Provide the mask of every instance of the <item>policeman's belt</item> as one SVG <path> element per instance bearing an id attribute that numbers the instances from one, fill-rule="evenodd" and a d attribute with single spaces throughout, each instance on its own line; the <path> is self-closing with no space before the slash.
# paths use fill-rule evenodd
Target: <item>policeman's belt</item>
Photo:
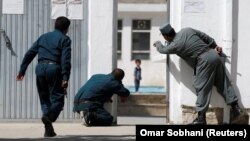
<path id="1" fill-rule="evenodd" d="M 98 104 L 103 104 L 101 102 L 95 101 L 84 100 L 80 100 L 76 102 L 73 102 L 79 104 L 85 104 L 92 103 L 95 104 L 93 103 Z"/>
<path id="2" fill-rule="evenodd" d="M 42 60 L 37 63 L 41 64 L 59 64 L 57 62 L 48 60 Z"/>

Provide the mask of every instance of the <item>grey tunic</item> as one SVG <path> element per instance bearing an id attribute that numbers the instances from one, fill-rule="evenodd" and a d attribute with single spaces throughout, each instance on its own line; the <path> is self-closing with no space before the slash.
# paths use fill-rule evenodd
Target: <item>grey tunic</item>
<path id="1" fill-rule="evenodd" d="M 208 48 L 215 48 L 217 45 L 213 38 L 210 37 L 204 33 L 200 31 L 190 28 L 185 28 L 178 32 L 172 42 L 169 42 L 167 46 L 166 47 L 162 46 L 157 47 L 157 49 L 160 53 L 169 54 L 176 54 L 185 60 L 190 65 L 193 67 L 194 67 L 196 60 L 196 58 Z"/>
<path id="2" fill-rule="evenodd" d="M 238 101 L 234 90 L 225 72 L 225 67 L 218 54 L 214 49 L 217 45 L 213 38 L 210 37 L 204 33 L 200 31 L 190 28 L 185 28 L 178 32 L 172 41 L 165 46 L 161 44 L 156 45 L 157 49 L 160 53 L 167 54 L 176 54 L 185 60 L 190 66 L 194 68 L 194 86 L 196 90 L 197 94 L 197 99 L 196 103 L 197 111 L 206 112 L 209 106 L 211 96 L 212 92 L 212 87 L 215 85 L 218 91 L 223 97 L 227 104 L 231 104 L 233 102 Z"/>

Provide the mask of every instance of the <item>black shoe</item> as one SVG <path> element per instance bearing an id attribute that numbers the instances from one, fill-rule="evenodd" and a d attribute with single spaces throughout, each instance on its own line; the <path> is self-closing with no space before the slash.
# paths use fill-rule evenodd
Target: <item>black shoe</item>
<path id="1" fill-rule="evenodd" d="M 53 137 L 57 135 L 54 131 L 54 129 L 52 123 L 49 119 L 48 117 L 44 116 L 42 117 L 42 121 L 45 126 L 45 130 L 44 137 Z"/>
<path id="2" fill-rule="evenodd" d="M 84 117 L 83 117 L 85 121 L 85 125 L 88 126 L 93 126 L 96 119 L 96 112 L 91 111 L 87 111 L 85 112 L 84 113 Z"/>
<path id="3" fill-rule="evenodd" d="M 194 121 L 188 125 L 206 125 L 207 123 L 205 118 L 201 118 L 197 117 L 198 118 L 194 119 Z"/>
<path id="4" fill-rule="evenodd" d="M 89 112 L 84 112 L 83 119 L 84 117 L 85 125 L 87 126 L 91 126 L 91 124 L 89 116 Z"/>
<path id="5" fill-rule="evenodd" d="M 54 131 L 52 124 L 51 126 L 46 126 L 45 124 L 45 130 L 44 137 L 53 137 L 57 135 Z"/>
<path id="6" fill-rule="evenodd" d="M 230 113 L 230 123 L 233 124 L 237 123 L 238 121 L 244 114 L 243 112 L 237 104 L 236 106 L 232 107 Z"/>

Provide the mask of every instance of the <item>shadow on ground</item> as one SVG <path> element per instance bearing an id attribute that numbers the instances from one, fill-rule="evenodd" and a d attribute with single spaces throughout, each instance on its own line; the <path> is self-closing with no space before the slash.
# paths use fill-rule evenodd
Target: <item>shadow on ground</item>
<path id="1" fill-rule="evenodd" d="M 88 141 L 135 141 L 135 136 L 130 135 L 128 136 L 113 136 L 109 135 L 105 136 L 95 136 L 97 135 L 89 136 L 90 135 L 84 136 L 76 136 L 71 135 L 67 136 L 59 136 L 52 138 L 27 138 L 11 139 L 6 138 L 4 139 L 0 139 L 1 140 L 12 140 L 27 141 L 31 140 L 44 141 L 53 141 L 51 140 L 56 141 L 58 140 L 63 141 L 73 141 L 71 140 L 76 141 L 80 140 L 83 141 L 81 140 Z"/>

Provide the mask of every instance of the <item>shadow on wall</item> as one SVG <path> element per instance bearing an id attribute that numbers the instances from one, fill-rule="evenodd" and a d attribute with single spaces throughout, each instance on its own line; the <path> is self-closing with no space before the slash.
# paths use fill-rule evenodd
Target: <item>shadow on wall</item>
<path id="1" fill-rule="evenodd" d="M 194 88 L 193 85 L 193 81 L 192 77 L 193 75 L 193 71 L 191 67 L 182 59 L 178 60 L 180 61 L 180 67 L 179 65 L 180 70 L 176 67 L 175 63 L 170 60 L 169 59 L 170 65 L 170 72 L 175 78 L 175 80 L 179 83 L 177 84 L 183 83 L 185 86 L 186 87 L 195 94 L 196 93 Z M 185 74 L 184 72 L 185 70 Z"/>

